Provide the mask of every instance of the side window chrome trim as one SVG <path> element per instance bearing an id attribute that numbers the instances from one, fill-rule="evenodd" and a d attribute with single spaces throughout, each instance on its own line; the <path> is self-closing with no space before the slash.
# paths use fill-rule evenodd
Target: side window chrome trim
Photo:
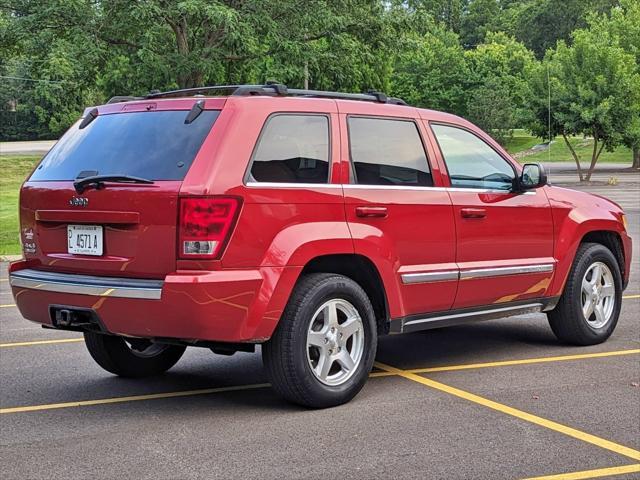
<path id="1" fill-rule="evenodd" d="M 256 182 L 250 181 L 243 184 L 250 188 L 332 188 L 382 190 L 426 191 L 449 192 L 455 192 L 507 194 L 512 193 L 518 195 L 535 195 L 536 191 L 516 192 L 518 193 L 505 190 L 494 190 L 474 188 L 444 187 L 439 187 L 403 186 L 350 184 L 300 183 L 272 182 Z"/>
<path id="2" fill-rule="evenodd" d="M 250 181 L 243 184 L 249 188 L 280 188 L 284 189 L 289 188 L 327 188 L 340 189 L 344 186 L 342 184 L 320 183 L 298 183 L 276 182 L 258 182 Z"/>
<path id="3" fill-rule="evenodd" d="M 535 191 L 517 192 L 513 192 L 509 190 L 495 189 L 487 189 L 471 187 L 467 188 L 459 187 L 443 187 L 415 186 L 383 185 L 343 184 L 344 188 L 361 189 L 375 189 L 396 190 L 419 191 L 437 191 L 458 192 L 481 193 L 492 193 L 526 195 L 536 195 Z"/>

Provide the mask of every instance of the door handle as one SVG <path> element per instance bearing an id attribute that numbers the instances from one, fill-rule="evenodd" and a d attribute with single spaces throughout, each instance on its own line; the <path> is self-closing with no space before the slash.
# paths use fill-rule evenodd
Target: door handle
<path id="1" fill-rule="evenodd" d="M 387 217 L 388 212 L 386 207 L 369 207 L 361 206 L 356 208 L 356 216 L 366 218 L 370 218 L 374 217 L 383 218 Z"/>
<path id="2" fill-rule="evenodd" d="M 462 208 L 460 212 L 461 212 L 461 216 L 464 218 L 475 218 L 477 219 L 486 217 L 486 210 L 481 208 Z"/>

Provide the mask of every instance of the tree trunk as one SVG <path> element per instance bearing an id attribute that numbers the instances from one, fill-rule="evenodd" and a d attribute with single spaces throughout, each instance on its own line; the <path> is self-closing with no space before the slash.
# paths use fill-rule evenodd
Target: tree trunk
<path id="1" fill-rule="evenodd" d="M 605 144 L 603 141 L 598 150 L 598 144 L 599 138 L 596 131 L 594 134 L 594 142 L 591 161 L 588 171 L 585 178 L 586 181 L 590 181 L 592 174 L 595 169 L 596 164 L 603 149 Z"/>
<path id="2" fill-rule="evenodd" d="M 165 17 L 166 22 L 169 24 L 173 31 L 175 36 L 177 52 L 181 57 L 186 58 L 189 56 L 190 50 L 188 40 L 187 25 L 184 19 L 178 22 L 175 22 Z M 195 86 L 196 75 L 197 77 L 200 72 L 191 72 L 183 71 L 178 73 L 177 77 L 179 88 L 191 88 Z"/>
<path id="3" fill-rule="evenodd" d="M 563 132 L 562 135 L 564 140 L 574 159 L 576 163 L 577 169 L 578 174 L 580 182 L 584 181 L 580 162 L 579 158 L 576 153 L 569 141 L 567 137 L 565 132 Z M 550 149 L 550 144 L 549 147 Z"/>
<path id="4" fill-rule="evenodd" d="M 640 170 L 640 145 L 637 145 L 632 148 L 633 153 L 633 158 L 632 169 Z"/>
<path id="5" fill-rule="evenodd" d="M 309 61 L 305 60 L 304 67 L 304 89 L 307 90 L 309 89 L 309 73 L 308 62 Z"/>

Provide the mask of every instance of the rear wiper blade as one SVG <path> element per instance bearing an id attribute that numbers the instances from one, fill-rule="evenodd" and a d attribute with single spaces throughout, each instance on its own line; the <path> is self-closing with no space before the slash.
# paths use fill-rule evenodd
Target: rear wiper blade
<path id="1" fill-rule="evenodd" d="M 104 174 L 102 175 L 97 175 L 85 177 L 74 181 L 74 187 L 77 193 L 80 194 L 84 191 L 87 186 L 92 185 L 96 185 L 97 189 L 103 187 L 103 182 L 128 183 L 149 184 L 153 184 L 155 181 L 139 177 L 121 174 Z"/>

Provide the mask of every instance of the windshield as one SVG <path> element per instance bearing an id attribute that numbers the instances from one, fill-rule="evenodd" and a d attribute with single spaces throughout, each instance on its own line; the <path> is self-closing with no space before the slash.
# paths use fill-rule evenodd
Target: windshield
<path id="1" fill-rule="evenodd" d="M 79 129 L 80 121 L 70 128 L 45 157 L 29 179 L 33 181 L 56 181 L 75 180 L 81 172 L 88 172 L 92 175 L 114 174 L 135 176 L 153 180 L 182 180 L 220 112 L 211 110 L 203 111 L 192 123 L 184 124 L 188 111 L 155 111 L 100 115 L 83 129 Z"/>

